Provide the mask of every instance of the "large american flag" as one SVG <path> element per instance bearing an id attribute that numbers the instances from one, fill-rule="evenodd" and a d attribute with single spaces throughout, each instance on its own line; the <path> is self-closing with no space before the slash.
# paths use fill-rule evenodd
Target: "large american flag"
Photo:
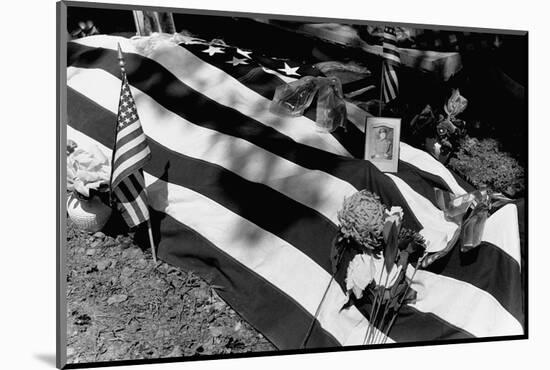
<path id="1" fill-rule="evenodd" d="M 337 213 L 345 197 L 365 188 L 378 194 L 386 205 L 403 207 L 406 227 L 419 231 L 428 241 L 431 252 L 443 247 L 458 227 L 446 219 L 435 203 L 434 186 L 459 195 L 474 189 L 427 153 L 401 142 L 398 173 L 384 174 L 363 158 L 365 112 L 348 102 L 348 129 L 328 134 L 316 132 L 314 105 L 300 117 L 282 117 L 268 110 L 276 87 L 304 76 L 319 74 L 314 67 L 246 50 L 189 39 L 177 44 L 157 38 L 132 40 L 111 36 L 92 36 L 68 44 L 68 137 L 82 146 L 98 145 L 108 154 L 113 141 L 112 121 L 116 118 L 118 100 L 108 91 L 116 91 L 121 84 L 116 54 L 117 42 L 125 49 L 126 69 L 153 158 L 143 168 L 158 241 L 159 259 L 196 272 L 214 285 L 222 298 L 280 349 L 299 349 L 313 318 L 317 317 L 307 347 L 330 347 L 362 344 L 368 323 L 366 309 L 360 305 L 340 310 L 346 301 L 344 276 L 335 276 L 318 315 L 314 315 L 331 279 L 330 247 L 338 229 Z M 522 335 L 524 322 L 522 263 L 523 207 L 521 203 L 506 205 L 488 218 L 480 247 L 465 255 L 455 247 L 448 255 L 416 273 L 412 286 L 418 301 L 403 308 L 391 331 L 388 343 Z"/>
<path id="2" fill-rule="evenodd" d="M 384 57 L 382 73 L 382 89 L 383 99 L 386 103 L 396 98 L 399 90 L 399 85 L 397 75 L 393 65 L 401 62 L 400 60 L 399 51 L 397 47 L 397 40 L 395 30 L 393 27 L 385 27 L 383 37 L 383 59 Z"/>
<path id="3" fill-rule="evenodd" d="M 113 160 L 112 166 L 111 185 L 112 193 L 116 198 L 122 215 L 129 227 L 134 227 L 149 220 L 149 216 L 147 196 L 142 168 L 151 157 L 151 152 L 140 123 L 135 102 L 132 95 L 121 57 L 120 57 L 122 80 L 118 109 Z"/>

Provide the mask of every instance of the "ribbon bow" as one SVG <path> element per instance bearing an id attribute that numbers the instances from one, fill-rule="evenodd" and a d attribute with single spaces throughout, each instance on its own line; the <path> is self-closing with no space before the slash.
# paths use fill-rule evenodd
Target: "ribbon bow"
<path id="1" fill-rule="evenodd" d="M 457 125 L 463 126 L 463 121 L 455 117 L 461 113 L 465 110 L 468 104 L 467 99 L 460 95 L 459 89 L 453 89 L 451 96 L 446 103 L 443 108 L 447 116 L 444 119 L 442 115 L 439 124 L 438 122 L 437 130 L 438 134 L 443 137 L 449 134 L 453 134 L 457 129 Z"/>
<path id="2" fill-rule="evenodd" d="M 486 190 L 477 190 L 460 196 L 456 196 L 446 191 L 435 188 L 435 199 L 438 206 L 443 212 L 446 220 L 453 222 L 459 226 L 453 237 L 445 249 L 427 257 L 423 266 L 426 266 L 448 253 L 460 236 L 462 242 L 460 248 L 460 252 L 467 252 L 477 247 L 481 244 L 485 223 L 490 213 L 513 201 L 500 193 L 490 193 Z"/>
<path id="3" fill-rule="evenodd" d="M 332 132 L 341 126 L 345 128 L 346 116 L 346 108 L 340 80 L 335 77 L 318 77 L 306 76 L 298 80 L 277 87 L 270 109 L 272 112 L 286 114 L 292 116 L 298 116 L 303 115 L 304 111 L 310 106 L 317 93 L 316 122 L 317 127 L 320 131 L 327 132 Z"/>

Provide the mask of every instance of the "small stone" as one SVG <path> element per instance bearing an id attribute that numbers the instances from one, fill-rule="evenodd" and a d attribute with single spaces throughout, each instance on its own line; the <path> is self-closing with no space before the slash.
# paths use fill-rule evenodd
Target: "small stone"
<path id="1" fill-rule="evenodd" d="M 117 263 L 117 261 L 115 260 L 111 260 L 111 264 L 110 266 L 111 268 L 115 268 L 115 267 Z"/>
<path id="2" fill-rule="evenodd" d="M 217 327 L 211 327 L 209 330 L 212 337 L 217 337 L 222 335 L 223 333 L 223 328 Z"/>
<path id="3" fill-rule="evenodd" d="M 156 332 L 155 337 L 156 338 L 160 338 L 169 337 L 170 335 L 170 331 L 167 329 L 160 329 Z"/>
<path id="4" fill-rule="evenodd" d="M 97 240 L 93 242 L 90 246 L 92 248 L 98 248 L 102 243 L 101 241 Z"/>
<path id="5" fill-rule="evenodd" d="M 213 304 L 213 308 L 218 311 L 223 311 L 226 306 L 226 303 L 223 301 L 218 301 Z"/>
<path id="6" fill-rule="evenodd" d="M 76 253 L 80 254 L 84 254 L 86 252 L 86 248 L 82 247 L 76 249 Z"/>
<path id="7" fill-rule="evenodd" d="M 108 269 L 111 264 L 111 260 L 107 259 L 102 259 L 104 260 L 98 261 L 96 266 L 97 266 L 98 271 L 102 271 Z"/>
<path id="8" fill-rule="evenodd" d="M 91 256 L 95 254 L 96 253 L 96 249 L 92 248 L 88 249 L 87 248 L 86 255 Z"/>
<path id="9" fill-rule="evenodd" d="M 242 326 L 242 324 L 240 321 L 236 323 L 234 327 L 234 331 L 239 332 L 237 331 L 241 330 Z"/>
<path id="10" fill-rule="evenodd" d="M 127 300 L 128 296 L 124 294 L 119 294 L 111 296 L 107 301 L 108 306 L 109 305 L 121 303 Z"/>
<path id="11" fill-rule="evenodd" d="M 109 247 L 113 247 L 117 244 L 115 240 L 111 238 L 108 238 L 104 241 L 103 246 L 103 247 L 107 248 Z"/>
<path id="12" fill-rule="evenodd" d="M 131 243 L 127 241 L 122 241 L 120 245 L 120 248 L 124 250 L 127 250 L 131 245 Z"/>
<path id="13" fill-rule="evenodd" d="M 183 352 L 180 346 L 178 345 L 177 344 L 174 348 L 166 357 L 181 357 L 183 356 Z"/>
<path id="14" fill-rule="evenodd" d="M 146 267 L 147 267 L 148 264 L 146 260 L 142 258 L 143 259 L 138 260 L 136 264 L 136 268 L 143 269 Z"/>
<path id="15" fill-rule="evenodd" d="M 93 236 L 98 239 L 102 239 L 105 238 L 105 234 L 102 232 L 99 231 L 95 233 L 94 232 Z"/>
<path id="16" fill-rule="evenodd" d="M 74 356 L 76 351 L 75 350 L 73 347 L 69 347 L 68 346 L 66 354 L 68 358 L 69 357 L 70 357 Z"/>

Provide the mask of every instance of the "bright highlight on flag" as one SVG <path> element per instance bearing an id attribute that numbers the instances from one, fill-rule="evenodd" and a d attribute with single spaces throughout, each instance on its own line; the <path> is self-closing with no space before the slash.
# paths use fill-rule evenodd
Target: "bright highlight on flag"
<path id="1" fill-rule="evenodd" d="M 118 55 L 119 63 L 121 68 L 122 80 L 115 136 L 115 146 L 113 152 L 111 183 L 111 193 L 116 199 L 119 209 L 125 221 L 130 228 L 135 227 L 147 221 L 149 229 L 153 256 L 156 263 L 155 249 L 152 242 L 150 226 L 150 219 L 147 196 L 143 172 L 142 168 L 152 155 L 140 123 L 134 99 L 131 93 L 125 69 L 122 53 L 119 44 Z"/>
<path id="2" fill-rule="evenodd" d="M 381 85 L 383 101 L 386 103 L 396 98 L 398 93 L 398 88 L 399 88 L 397 76 L 395 69 L 393 68 L 393 64 L 402 62 L 400 60 L 399 52 L 396 45 L 396 38 L 395 29 L 392 27 L 385 27 L 383 39 L 383 57 L 384 59 L 382 71 L 382 87 Z"/>

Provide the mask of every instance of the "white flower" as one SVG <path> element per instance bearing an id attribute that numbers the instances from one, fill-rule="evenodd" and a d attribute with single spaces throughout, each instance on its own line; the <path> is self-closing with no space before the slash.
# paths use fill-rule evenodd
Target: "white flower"
<path id="1" fill-rule="evenodd" d="M 95 146 L 88 152 L 80 148 L 78 148 L 67 157 L 67 186 L 68 190 L 74 190 L 88 197 L 90 189 L 97 189 L 103 184 L 108 184 L 110 180 L 110 172 L 111 168 L 109 164 L 109 159 Z"/>
<path id="2" fill-rule="evenodd" d="M 348 265 L 346 281 L 346 290 L 350 292 L 350 289 L 359 300 L 362 297 L 364 289 L 368 286 L 370 282 L 374 280 L 376 271 L 376 268 L 373 257 L 367 254 L 357 254 Z"/>
<path id="3" fill-rule="evenodd" d="M 385 222 L 397 223 L 396 224 L 397 227 L 401 224 L 404 214 L 403 209 L 399 206 L 392 206 L 390 210 L 386 210 L 385 213 Z"/>
<path id="4" fill-rule="evenodd" d="M 384 286 L 387 288 L 391 288 L 396 282 L 401 271 L 402 267 L 394 264 L 388 275 L 387 270 L 384 265 L 384 259 L 382 258 L 377 259 L 368 254 L 357 254 L 348 265 L 346 280 L 346 291 L 352 291 L 356 298 L 359 299 L 363 296 L 363 292 L 368 285 L 373 281 L 378 285 Z"/>

